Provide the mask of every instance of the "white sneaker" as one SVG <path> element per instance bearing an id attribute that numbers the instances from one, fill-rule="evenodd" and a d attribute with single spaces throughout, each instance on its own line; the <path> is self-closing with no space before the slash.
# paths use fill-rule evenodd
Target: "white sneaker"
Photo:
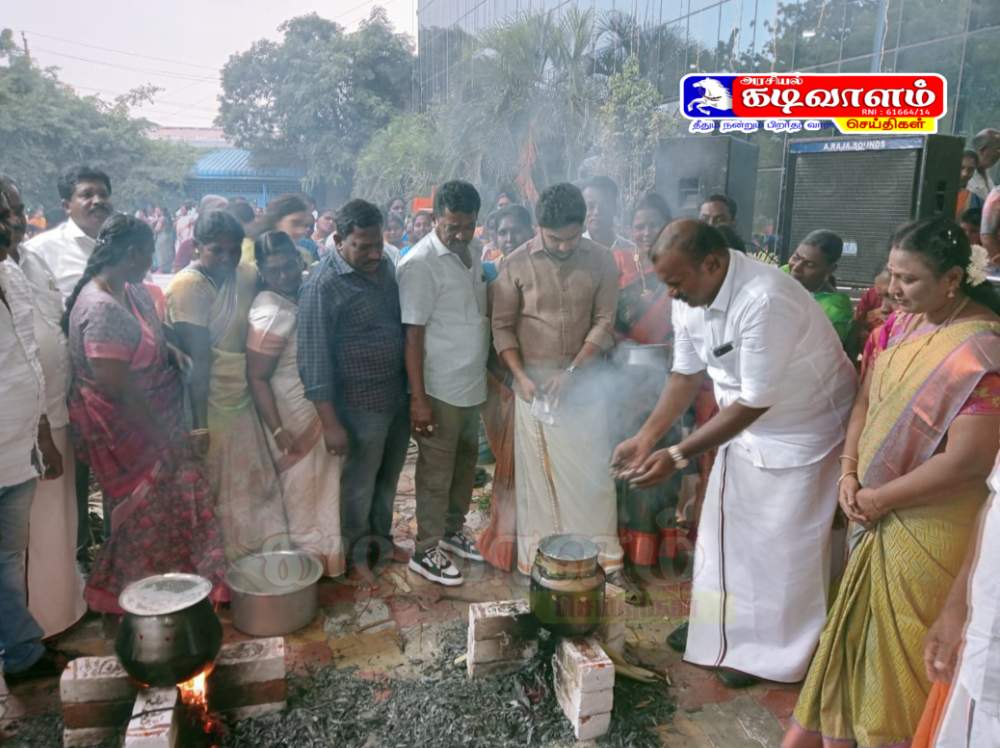
<path id="1" fill-rule="evenodd" d="M 457 586 L 462 584 L 464 580 L 461 573 L 444 552 L 439 547 L 434 547 L 423 553 L 415 553 L 408 562 L 408 568 L 418 574 L 431 581 L 447 586 Z"/>
<path id="2" fill-rule="evenodd" d="M 479 562 L 483 562 L 484 560 L 477 547 L 476 543 L 463 533 L 459 532 L 454 534 L 446 534 L 439 543 L 439 547 L 448 552 L 468 560 Z"/>

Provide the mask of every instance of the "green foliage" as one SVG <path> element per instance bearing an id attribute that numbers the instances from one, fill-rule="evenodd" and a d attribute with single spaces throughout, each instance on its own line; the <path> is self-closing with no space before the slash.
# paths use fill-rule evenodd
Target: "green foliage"
<path id="1" fill-rule="evenodd" d="M 162 202 L 173 206 L 181 199 L 185 175 L 196 159 L 193 150 L 185 146 L 151 140 L 146 135 L 153 123 L 130 116 L 129 107 L 155 95 L 157 90 L 151 86 L 138 89 L 109 105 L 94 97 L 81 97 L 59 81 L 55 69 L 41 70 L 12 43 L 6 29 L 0 36 L 0 60 L 6 59 L 6 66 L 0 64 L 0 141 L 3 145 L 0 169 L 17 182 L 28 205 L 43 205 L 51 209 L 59 204 L 56 186 L 58 175 L 71 165 L 85 162 L 106 171 L 112 179 L 115 205 L 122 210 L 151 202 Z"/>
<path id="2" fill-rule="evenodd" d="M 218 122 L 238 146 L 250 149 L 262 163 L 295 163 L 305 167 L 307 188 L 325 181 L 345 194 L 351 191 L 356 159 L 373 134 L 408 106 L 412 80 L 413 55 L 410 42 L 405 35 L 394 33 L 383 8 L 376 8 L 358 30 L 348 35 L 340 25 L 313 14 L 291 19 L 279 27 L 284 36 L 280 43 L 264 40 L 257 41 L 245 52 L 232 56 L 221 72 L 223 91 Z"/>
<path id="3" fill-rule="evenodd" d="M 375 134 L 358 158 L 354 185 L 356 193 L 379 204 L 384 204 L 394 196 L 430 195 L 431 187 L 445 175 L 441 170 L 441 142 L 435 131 L 434 121 L 429 115 L 409 114 L 399 114 L 387 126 Z"/>

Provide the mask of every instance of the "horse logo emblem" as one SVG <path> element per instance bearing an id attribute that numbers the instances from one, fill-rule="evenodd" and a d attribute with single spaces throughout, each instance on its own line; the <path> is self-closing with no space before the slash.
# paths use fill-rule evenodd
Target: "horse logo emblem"
<path id="1" fill-rule="evenodd" d="M 701 96 L 690 101 L 687 106 L 687 112 L 694 110 L 705 116 L 713 116 L 708 110 L 713 109 L 717 111 L 732 111 L 732 96 L 725 84 L 716 78 L 708 77 L 690 84 L 692 88 L 699 89 L 703 92 Z"/>

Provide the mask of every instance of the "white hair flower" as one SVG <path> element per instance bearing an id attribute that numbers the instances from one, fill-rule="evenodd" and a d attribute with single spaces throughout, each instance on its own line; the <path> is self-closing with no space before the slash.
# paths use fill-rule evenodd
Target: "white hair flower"
<path id="1" fill-rule="evenodd" d="M 971 246 L 971 258 L 966 270 L 966 275 L 969 285 L 974 286 L 978 286 L 987 280 L 987 270 L 989 266 L 989 254 L 985 248 L 977 244 Z"/>

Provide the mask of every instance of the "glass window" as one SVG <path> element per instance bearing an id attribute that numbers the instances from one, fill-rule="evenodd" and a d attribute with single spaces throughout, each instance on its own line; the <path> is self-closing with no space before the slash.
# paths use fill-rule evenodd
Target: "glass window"
<path id="1" fill-rule="evenodd" d="M 873 51 L 873 43 L 876 26 L 878 0 L 857 0 L 849 3 L 847 7 L 844 30 L 843 58 L 847 59 L 864 55 L 870 55 Z"/>
<path id="2" fill-rule="evenodd" d="M 900 24 L 899 46 L 903 46 L 964 32 L 970 0 L 951 0 L 945 3 L 938 0 L 905 0 L 902 10 L 902 18 Z M 994 0 L 993 6 L 1000 4 Z"/>
<path id="3" fill-rule="evenodd" d="M 719 52 L 717 63 L 719 71 L 732 72 L 740 71 L 739 63 L 740 55 L 740 30 L 739 15 L 741 10 L 739 0 L 731 0 L 720 5 L 719 46 Z"/>
<path id="4" fill-rule="evenodd" d="M 763 169 L 758 172 L 754 202 L 754 212 L 753 229 L 755 233 L 762 233 L 764 227 L 777 221 L 780 192 L 781 169 Z M 745 242 L 749 242 L 750 237 L 744 237 Z"/>
<path id="5" fill-rule="evenodd" d="M 1000 88 L 1000 68 L 997 64 L 997 42 L 995 32 L 970 34 L 967 43 L 954 130 L 957 133 L 970 136 L 987 127 L 996 127 L 1000 119 L 1000 96 L 996 95 Z M 954 85 L 954 81 L 949 77 L 949 89 Z"/>
<path id="6" fill-rule="evenodd" d="M 938 123 L 939 132 L 947 133 L 952 131 L 955 116 L 956 86 L 961 65 L 962 45 L 962 37 L 950 39 L 898 50 L 895 63 L 895 72 L 936 72 L 944 75 L 948 81 L 948 113 Z M 991 63 L 995 68 L 996 58 L 995 45 Z M 992 99 L 996 98 L 994 89 Z"/>
<path id="7" fill-rule="evenodd" d="M 840 56 L 846 4 L 844 0 L 828 0 L 819 5 L 814 4 L 802 7 L 802 12 L 794 19 L 790 17 L 786 20 L 786 25 L 793 24 L 794 40 L 793 69 L 801 69 L 825 64 L 837 60 Z M 786 10 L 788 6 L 784 6 L 782 10 Z"/>
<path id="8" fill-rule="evenodd" d="M 659 63 L 657 67 L 657 87 L 666 100 L 674 100 L 679 98 L 679 82 L 682 76 L 689 72 L 687 68 L 687 55 L 686 28 L 683 21 L 677 21 L 659 28 L 657 36 Z"/>
<path id="9" fill-rule="evenodd" d="M 688 39 L 689 45 L 688 66 L 691 71 L 706 72 L 714 72 L 716 67 L 716 54 L 719 37 L 719 29 L 720 11 L 718 7 L 714 7 L 689 16 L 688 21 Z"/>
<path id="10" fill-rule="evenodd" d="M 1000 26 L 1000 3 L 995 0 L 972 0 L 969 27 L 970 31 L 996 26 Z"/>
<path id="11" fill-rule="evenodd" d="M 690 0 L 689 12 L 694 13 L 708 8 L 719 2 L 719 0 Z"/>
<path id="12" fill-rule="evenodd" d="M 869 55 L 842 61 L 840 65 L 840 72 L 849 73 L 857 73 L 870 72 L 872 61 L 872 55 Z"/>
<path id="13" fill-rule="evenodd" d="M 662 17 L 663 21 L 669 21 L 676 20 L 687 14 L 688 10 L 688 0 L 663 0 L 662 5 Z"/>

